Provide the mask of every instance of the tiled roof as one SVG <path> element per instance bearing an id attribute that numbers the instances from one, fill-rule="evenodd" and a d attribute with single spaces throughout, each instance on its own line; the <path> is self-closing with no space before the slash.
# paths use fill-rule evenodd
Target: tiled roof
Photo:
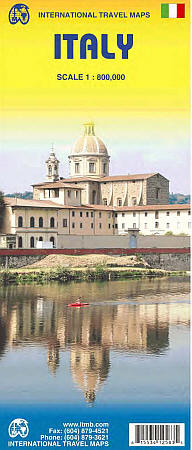
<path id="1" fill-rule="evenodd" d="M 141 180 L 150 178 L 159 173 L 149 173 L 147 174 L 140 174 L 120 175 L 115 176 L 97 177 L 79 177 L 67 178 L 63 178 L 63 180 L 59 180 L 55 182 L 52 182 L 48 183 L 48 182 L 33 184 L 33 186 L 39 186 L 45 187 L 46 184 L 49 188 L 49 186 L 54 188 L 61 187 L 69 186 L 68 183 L 78 183 L 91 181 L 92 182 L 105 182 L 118 181 Z M 74 188 L 74 185 L 71 185 L 71 188 Z"/>
<path id="2" fill-rule="evenodd" d="M 150 210 L 168 210 L 166 211 L 173 210 L 186 210 L 190 209 L 190 204 L 170 204 L 162 205 L 164 204 L 157 205 L 151 205 L 133 206 L 113 207 L 114 210 L 118 212 L 129 211 L 146 211 L 146 212 Z"/>
<path id="3" fill-rule="evenodd" d="M 125 175 L 109 176 L 101 178 L 100 179 L 101 182 L 120 181 L 129 181 L 141 180 L 150 178 L 155 175 L 157 175 L 157 173 L 152 173 L 148 174 L 135 174 Z"/>
<path id="4" fill-rule="evenodd" d="M 4 197 L 4 198 L 6 205 L 14 207 L 25 207 L 44 208 L 65 209 L 73 209 L 92 210 L 96 209 L 103 210 L 111 210 L 114 208 L 101 205 L 79 205 L 81 206 L 65 205 L 59 204 L 55 202 L 47 200 L 22 199 L 18 198 L 8 197 Z"/>
<path id="5" fill-rule="evenodd" d="M 55 202 L 54 202 L 47 200 L 40 200 L 28 199 L 24 199 L 9 197 L 4 197 L 5 203 L 10 206 L 23 207 L 41 207 L 59 208 L 66 207 L 66 206 L 58 204 Z"/>
<path id="6" fill-rule="evenodd" d="M 181 204 L 153 205 L 131 206 L 127 206 L 119 207 L 115 206 L 95 205 L 79 205 L 81 206 L 65 205 L 59 204 L 53 201 L 45 200 L 24 199 L 9 197 L 4 197 L 5 202 L 8 206 L 17 207 L 29 207 L 44 208 L 67 209 L 79 209 L 92 210 L 115 211 L 117 212 L 136 211 L 164 210 L 168 211 L 173 210 L 190 210 L 190 204 Z"/>
<path id="7" fill-rule="evenodd" d="M 59 188 L 76 189 L 84 189 L 80 186 L 76 185 L 74 187 L 74 184 L 70 184 L 63 182 L 60 180 L 59 180 L 55 182 L 46 182 L 32 185 L 32 186 L 36 186 L 44 189 L 49 188 Z"/>

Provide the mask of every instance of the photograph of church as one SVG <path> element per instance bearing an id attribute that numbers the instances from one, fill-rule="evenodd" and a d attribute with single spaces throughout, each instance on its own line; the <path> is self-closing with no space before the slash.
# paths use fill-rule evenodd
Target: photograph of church
<path id="1" fill-rule="evenodd" d="M 131 232 L 133 236 L 138 233 L 142 235 L 163 235 L 167 234 L 189 235 L 191 226 L 190 206 L 186 204 L 169 204 L 169 180 L 159 173 L 152 173 L 121 175 L 110 175 L 110 157 L 106 146 L 100 138 L 96 136 L 93 122 L 84 123 L 84 134 L 73 144 L 69 157 L 69 178 L 62 178 L 59 173 L 59 161 L 52 146 L 46 164 L 46 181 L 33 185 L 33 199 L 29 200 L 8 197 L 4 198 L 6 207 L 0 246 L 12 248 L 66 248 L 66 236 L 91 236 L 96 235 L 100 236 L 102 247 L 106 236 L 125 235 Z M 110 245 L 113 247 L 113 240 Z"/>

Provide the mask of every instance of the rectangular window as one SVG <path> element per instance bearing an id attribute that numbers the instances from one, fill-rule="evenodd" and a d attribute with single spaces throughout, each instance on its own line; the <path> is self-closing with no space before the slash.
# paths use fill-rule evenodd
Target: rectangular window
<path id="1" fill-rule="evenodd" d="M 125 217 L 125 213 L 122 213 L 122 217 Z"/>
<path id="2" fill-rule="evenodd" d="M 189 209 L 188 211 L 188 215 L 191 215 L 191 211 Z"/>
<path id="3" fill-rule="evenodd" d="M 83 228 L 83 225 L 81 221 L 80 224 L 80 228 Z"/>
<path id="4" fill-rule="evenodd" d="M 102 216 L 102 213 L 100 211 L 99 213 L 99 218 L 103 217 Z"/>
<path id="5" fill-rule="evenodd" d="M 73 221 L 72 223 L 72 227 L 74 230 L 75 226 L 75 223 Z"/>
<path id="6" fill-rule="evenodd" d="M 133 223 L 133 228 L 136 228 L 136 223 Z"/>
<path id="7" fill-rule="evenodd" d="M 106 163 L 103 163 L 103 173 L 106 173 Z"/>
<path id="8" fill-rule="evenodd" d="M 99 223 L 99 227 L 101 230 L 102 227 L 102 223 Z"/>
<path id="9" fill-rule="evenodd" d="M 92 211 L 91 214 L 92 219 L 94 214 Z"/>
<path id="10" fill-rule="evenodd" d="M 89 163 L 89 173 L 95 173 L 95 163 Z"/>
<path id="11" fill-rule="evenodd" d="M 67 193 L 69 199 L 71 196 L 71 190 L 68 190 Z"/>
<path id="12" fill-rule="evenodd" d="M 177 211 L 177 216 L 180 216 L 180 211 Z"/>
<path id="13" fill-rule="evenodd" d="M 155 222 L 155 228 L 159 228 L 159 223 L 157 222 Z"/>
<path id="14" fill-rule="evenodd" d="M 119 216 L 117 215 L 119 214 L 115 213 L 115 217 Z"/>
<path id="15" fill-rule="evenodd" d="M 103 200 L 103 203 L 106 207 L 107 205 L 107 199 L 105 197 Z"/>
<path id="16" fill-rule="evenodd" d="M 63 227 L 67 227 L 67 219 L 63 219 Z"/>
<path id="17" fill-rule="evenodd" d="M 118 228 L 118 224 L 115 224 L 115 228 L 117 229 Z"/>
<path id="18" fill-rule="evenodd" d="M 75 217 L 75 211 L 72 211 L 72 217 Z"/>
<path id="19" fill-rule="evenodd" d="M 117 204 L 120 208 L 122 205 L 122 199 L 120 198 L 118 199 L 117 200 Z"/>
<path id="20" fill-rule="evenodd" d="M 59 197 L 59 189 L 54 189 L 54 197 L 57 198 Z"/>
<path id="21" fill-rule="evenodd" d="M 132 205 L 135 206 L 137 204 L 136 197 L 132 197 Z"/>
<path id="22" fill-rule="evenodd" d="M 77 189 L 75 192 L 75 197 L 78 198 L 78 195 L 79 193 Z"/>
<path id="23" fill-rule="evenodd" d="M 80 217 L 84 216 L 83 215 L 82 211 L 80 211 Z"/>
<path id="24" fill-rule="evenodd" d="M 94 225 L 92 222 L 91 225 L 92 230 Z"/>
<path id="25" fill-rule="evenodd" d="M 79 163 L 75 163 L 75 173 L 79 173 L 80 171 L 80 164 Z"/>
<path id="26" fill-rule="evenodd" d="M 146 211 L 145 213 L 145 217 L 147 217 L 148 213 Z"/>
<path id="27" fill-rule="evenodd" d="M 156 199 L 159 199 L 160 193 L 160 188 L 156 188 Z"/>
<path id="28" fill-rule="evenodd" d="M 133 212 L 133 217 L 136 217 L 136 212 Z"/>
<path id="29" fill-rule="evenodd" d="M 166 215 L 169 216 L 170 214 L 169 210 L 168 212 L 167 210 Z"/>
<path id="30" fill-rule="evenodd" d="M 167 229 L 171 228 L 170 227 L 170 223 L 167 223 L 166 226 Z"/>
<path id="31" fill-rule="evenodd" d="M 155 219 L 159 219 L 159 212 L 157 211 L 155 211 Z"/>
<path id="32" fill-rule="evenodd" d="M 89 212 L 86 212 L 86 217 L 89 217 Z"/>
<path id="33" fill-rule="evenodd" d="M 109 230 L 111 228 L 111 224 L 109 222 L 108 226 Z"/>
<path id="34" fill-rule="evenodd" d="M 122 229 L 125 229 L 125 223 L 122 223 Z"/>

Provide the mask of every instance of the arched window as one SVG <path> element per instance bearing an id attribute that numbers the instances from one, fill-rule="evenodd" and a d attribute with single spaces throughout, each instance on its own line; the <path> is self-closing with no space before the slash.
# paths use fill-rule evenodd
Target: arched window
<path id="1" fill-rule="evenodd" d="M 39 227 L 43 227 L 43 218 L 41 217 L 39 217 Z"/>
<path id="2" fill-rule="evenodd" d="M 34 248 L 34 239 L 33 235 L 30 239 L 30 247 L 33 248 Z"/>
<path id="3" fill-rule="evenodd" d="M 103 203 L 106 207 L 107 205 L 107 198 L 103 198 Z"/>
<path id="4" fill-rule="evenodd" d="M 18 227 L 23 227 L 23 220 L 22 216 L 19 216 L 18 219 Z"/>
<path id="5" fill-rule="evenodd" d="M 52 175 L 52 167 L 53 166 L 49 165 L 48 170 L 49 175 Z"/>
<path id="6" fill-rule="evenodd" d="M 55 240 L 53 236 L 50 238 L 50 242 L 54 243 L 53 244 L 53 246 L 54 248 Z"/>
<path id="7" fill-rule="evenodd" d="M 43 241 L 43 237 L 41 235 L 39 238 L 39 241 Z"/>
<path id="8" fill-rule="evenodd" d="M 55 224 L 55 220 L 54 217 L 51 217 L 50 220 L 50 227 L 53 228 L 54 228 Z"/>
<path id="9" fill-rule="evenodd" d="M 35 225 L 35 221 L 34 217 L 31 217 L 30 220 L 30 227 L 34 227 Z"/>
<path id="10" fill-rule="evenodd" d="M 18 239 L 18 247 L 21 248 L 22 248 L 22 239 L 21 235 Z"/>

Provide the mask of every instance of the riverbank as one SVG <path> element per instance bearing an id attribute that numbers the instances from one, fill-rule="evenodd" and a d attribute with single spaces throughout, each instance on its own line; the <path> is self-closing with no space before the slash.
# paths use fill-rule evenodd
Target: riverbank
<path id="1" fill-rule="evenodd" d="M 183 276 L 188 273 L 185 271 L 171 271 L 158 269 L 131 267 L 107 267 L 100 265 L 98 265 L 93 268 L 77 267 L 63 267 L 59 266 L 55 268 L 36 268 L 32 267 L 16 269 L 8 269 L 0 271 L 0 285 L 16 284 L 47 283 L 51 281 L 55 281 L 63 283 L 74 281 L 80 282 L 81 281 L 110 280 L 125 279 L 129 278 L 132 279 L 153 278 L 157 277 L 159 278 L 173 276 Z"/>

